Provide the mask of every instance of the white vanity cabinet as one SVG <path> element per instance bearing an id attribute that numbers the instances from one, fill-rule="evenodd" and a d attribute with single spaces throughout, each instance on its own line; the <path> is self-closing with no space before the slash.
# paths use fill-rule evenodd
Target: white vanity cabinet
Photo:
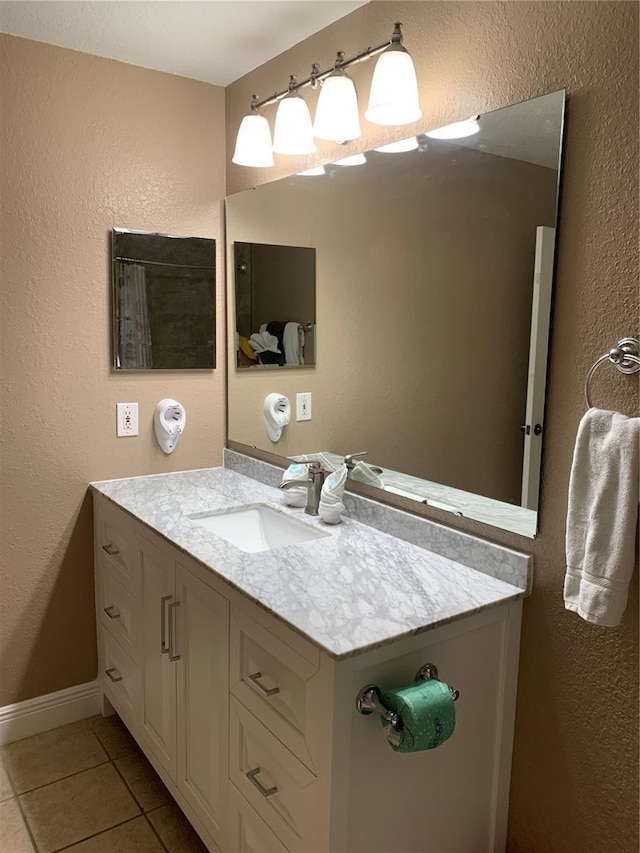
<path id="1" fill-rule="evenodd" d="M 94 494 L 97 611 L 99 619 L 99 658 L 103 693 L 121 716 L 208 847 L 218 853 L 485 853 L 504 850 L 515 704 L 521 600 L 513 601 L 337 661 L 277 618 L 99 494 Z M 460 691 L 454 735 L 438 749 L 412 754 L 395 753 L 385 739 L 379 717 L 359 715 L 354 705 L 357 692 L 369 682 L 384 688 L 412 682 L 422 664 L 435 663 L 442 679 Z"/>
<path id="2" fill-rule="evenodd" d="M 228 761 L 228 685 L 229 601 L 198 579 L 183 563 L 188 562 L 150 532 L 104 501 L 96 499 L 95 522 L 96 594 L 99 625 L 99 654 L 100 676 L 105 696 L 117 711 L 173 793 L 191 818 L 210 845 L 213 838 L 221 850 L 227 811 Z M 126 587 L 121 584 L 123 572 L 127 575 Z"/>

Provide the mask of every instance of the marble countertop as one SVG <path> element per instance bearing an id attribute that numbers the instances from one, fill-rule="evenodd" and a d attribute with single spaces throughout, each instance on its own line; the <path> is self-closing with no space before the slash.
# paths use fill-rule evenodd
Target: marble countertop
<path id="1" fill-rule="evenodd" d="M 422 632 L 524 596 L 524 590 L 348 518 L 332 527 L 296 508 L 284 507 L 280 490 L 224 468 L 214 468 L 92 483 L 91 488 L 117 505 L 261 606 L 272 613 L 336 660 L 344 658 L 418 632 Z M 246 553 L 192 521 L 188 516 L 240 508 L 262 503 L 331 534 L 316 540 L 257 553 Z"/>

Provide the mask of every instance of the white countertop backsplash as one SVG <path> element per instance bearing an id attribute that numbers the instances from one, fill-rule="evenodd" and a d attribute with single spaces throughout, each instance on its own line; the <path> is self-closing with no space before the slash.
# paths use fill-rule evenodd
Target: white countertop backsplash
<path id="1" fill-rule="evenodd" d="M 348 516 L 338 526 L 329 526 L 297 509 L 284 506 L 278 489 L 224 467 L 91 483 L 94 489 L 280 619 L 337 660 L 412 634 L 428 630 L 526 595 L 530 557 L 384 506 L 392 515 L 392 527 L 405 535 L 400 538 L 368 525 L 377 519 L 369 517 L 367 525 Z M 186 516 L 238 508 L 263 503 L 332 534 L 317 540 L 257 553 L 246 553 L 195 523 Z M 475 557 L 468 540 L 481 544 L 475 555 L 480 563 L 492 563 L 486 548 L 493 554 L 493 568 L 501 564 L 510 578 L 519 573 L 512 568 L 517 556 L 527 569 L 516 585 L 407 541 L 416 525 L 432 525 L 458 538 L 465 562 Z M 262 479 L 279 482 L 283 470 L 226 450 L 225 463 L 247 466 Z M 348 494 L 348 498 L 364 502 L 364 511 L 380 515 L 376 502 Z M 255 466 L 266 466 L 259 473 Z"/>

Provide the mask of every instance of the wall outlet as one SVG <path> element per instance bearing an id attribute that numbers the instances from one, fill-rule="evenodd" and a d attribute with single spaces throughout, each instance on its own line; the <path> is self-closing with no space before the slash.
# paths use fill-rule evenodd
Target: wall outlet
<path id="1" fill-rule="evenodd" d="M 296 421 L 306 421 L 312 419 L 312 396 L 310 392 L 296 394 Z"/>
<path id="2" fill-rule="evenodd" d="M 117 403 L 117 437 L 138 436 L 138 403 Z"/>

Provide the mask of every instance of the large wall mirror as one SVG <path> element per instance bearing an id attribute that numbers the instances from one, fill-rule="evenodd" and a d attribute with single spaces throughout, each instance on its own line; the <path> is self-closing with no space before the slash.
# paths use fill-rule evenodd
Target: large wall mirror
<path id="1" fill-rule="evenodd" d="M 288 372 L 236 370 L 236 274 L 229 276 L 229 440 L 291 458 L 322 454 L 327 466 L 338 464 L 345 454 L 365 450 L 368 454 L 352 476 L 385 491 L 532 537 L 536 534 L 550 309 L 565 92 L 560 91 L 481 115 L 477 134 L 448 141 L 417 135 L 411 151 L 369 151 L 360 166 L 326 165 L 324 175 L 288 177 L 227 198 L 228 269 L 235 272 L 236 243 L 313 247 L 316 267 L 316 368 Z M 294 398 L 297 392 L 311 392 L 313 420 L 289 424 L 277 446 L 266 436 L 262 416 L 263 399 L 271 391 Z"/>
<path id="2" fill-rule="evenodd" d="M 120 229 L 112 229 L 113 365 L 115 370 L 146 370 L 213 369 L 215 365 L 215 239 L 173 236 Z"/>

